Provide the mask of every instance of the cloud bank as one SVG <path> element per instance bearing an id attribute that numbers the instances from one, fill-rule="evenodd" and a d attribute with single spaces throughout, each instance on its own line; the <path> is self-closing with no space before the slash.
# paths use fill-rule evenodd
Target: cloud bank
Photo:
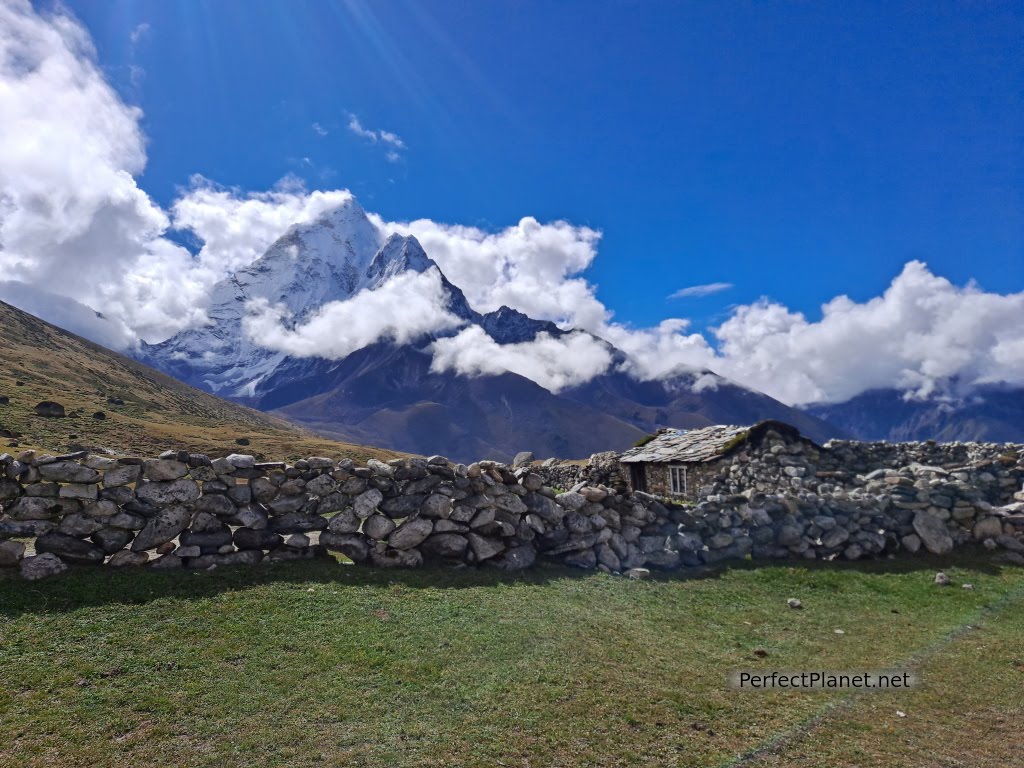
<path id="1" fill-rule="evenodd" d="M 438 270 L 433 268 L 422 273 L 404 272 L 390 279 L 376 290 L 362 290 L 349 300 L 326 303 L 305 323 L 292 327 L 288 325 L 290 319 L 279 305 L 273 307 L 264 299 L 253 301 L 247 307 L 248 314 L 243 320 L 243 331 L 262 346 L 299 357 L 320 357 L 339 360 L 364 347 L 383 340 L 406 344 L 428 334 L 449 330 L 463 324 L 462 320 L 447 310 L 446 298 Z"/>
<path id="2" fill-rule="evenodd" d="M 254 260 L 291 225 L 311 221 L 352 196 L 347 190 L 308 191 L 292 178 L 265 192 L 228 189 L 195 175 L 165 211 L 135 181 L 147 162 L 141 110 L 125 102 L 106 81 L 87 31 L 64 10 L 38 14 L 26 0 L 0 3 L 0 271 L 4 276 L 1 298 L 117 349 L 130 349 L 141 340 L 156 341 L 203 323 L 211 285 Z M 899 387 L 913 397 L 1000 380 L 1024 386 L 1024 294 L 989 293 L 974 285 L 955 286 L 920 262 L 909 262 L 882 295 L 859 304 L 842 295 L 823 305 L 820 319 L 809 318 L 767 298 L 734 309 L 728 319 L 707 335 L 693 332 L 685 318 L 670 318 L 649 329 L 618 323 L 585 275 L 597 255 L 601 232 L 562 221 L 543 223 L 529 216 L 498 232 L 422 219 L 392 223 L 370 215 L 383 233 L 412 234 L 479 312 L 507 305 L 531 316 L 593 333 L 624 351 L 626 371 L 647 380 L 706 368 L 792 404 L 843 400 L 874 387 Z M 254 305 L 246 328 L 260 343 L 295 354 L 337 357 L 380 339 L 406 340 L 459 327 L 446 308 L 436 272 L 389 284 L 379 291 L 326 307 L 300 327 L 273 306 Z M 474 375 L 513 370 L 553 390 L 580 384 L 613 364 L 605 346 L 582 333 L 558 339 L 545 335 L 527 344 L 498 346 L 478 329 L 466 328 L 433 344 L 434 367 Z M 405 145 L 395 134 L 367 129 L 353 117 L 348 129 L 394 152 Z M 707 296 L 728 288 L 728 282 L 682 288 L 675 297 Z M 704 377 L 707 388 L 718 380 Z"/>
<path id="3" fill-rule="evenodd" d="M 612 356 L 606 346 L 589 334 L 574 333 L 558 338 L 542 332 L 531 342 L 499 345 L 479 327 L 473 326 L 463 330 L 455 336 L 437 340 L 432 346 L 434 354 L 431 369 L 437 372 L 451 370 L 470 377 L 484 374 L 497 375 L 507 371 L 521 375 L 556 393 L 568 387 L 582 384 L 607 371 L 612 362 Z"/>

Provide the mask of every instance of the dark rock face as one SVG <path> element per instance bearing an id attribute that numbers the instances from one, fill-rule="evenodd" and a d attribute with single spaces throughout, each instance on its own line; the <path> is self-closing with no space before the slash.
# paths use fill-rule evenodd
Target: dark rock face
<path id="1" fill-rule="evenodd" d="M 55 532 L 45 534 L 36 539 L 35 547 L 37 552 L 54 554 L 66 562 L 82 564 L 93 564 L 102 563 L 104 559 L 104 553 L 102 548 L 90 542 L 62 533 Z"/>
<path id="2" fill-rule="evenodd" d="M 34 408 L 36 415 L 47 418 L 64 418 L 66 415 L 64 406 L 59 403 L 52 401 L 44 401 L 37 404 Z"/>

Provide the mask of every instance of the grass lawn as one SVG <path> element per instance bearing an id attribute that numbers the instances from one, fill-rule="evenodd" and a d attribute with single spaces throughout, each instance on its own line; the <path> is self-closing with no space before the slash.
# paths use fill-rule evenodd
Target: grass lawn
<path id="1" fill-rule="evenodd" d="M 78 569 L 63 580 L 33 584 L 0 578 L 0 766 L 320 766 L 324 765 L 685 766 L 1024 766 L 1024 569 L 995 566 L 977 555 L 844 565 L 797 564 L 732 568 L 639 581 L 549 567 L 514 576 L 471 570 L 370 571 L 319 561 L 195 574 Z M 726 686 L 731 669 L 882 669 L 905 665 L 917 671 L 919 687 L 898 693 L 736 692 Z M 941 588 L 931 582 L 941 566 L 957 586 Z M 805 610 L 788 609 L 788 597 L 801 598 Z"/>

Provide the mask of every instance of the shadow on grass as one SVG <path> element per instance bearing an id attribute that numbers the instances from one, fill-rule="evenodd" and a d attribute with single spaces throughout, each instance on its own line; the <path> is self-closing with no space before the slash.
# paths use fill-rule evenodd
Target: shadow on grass
<path id="1" fill-rule="evenodd" d="M 254 588 L 269 584 L 330 584 L 345 587 L 386 588 L 397 584 L 410 589 L 466 589 L 496 587 L 500 585 L 543 585 L 556 581 L 595 578 L 623 578 L 544 562 L 529 570 L 511 573 L 491 568 L 428 566 L 417 569 L 383 569 L 341 564 L 330 557 L 306 561 L 268 563 L 253 567 L 240 566 L 204 571 L 161 571 L 74 566 L 62 577 L 40 582 L 25 582 L 10 571 L 0 574 L 0 617 L 13 618 L 23 614 L 47 614 L 71 612 L 82 608 L 115 604 L 138 605 L 162 599 L 204 599 L 223 593 Z M 850 562 L 842 561 L 829 562 L 804 560 L 738 561 L 671 571 L 652 571 L 650 580 L 662 583 L 721 578 L 732 571 L 779 570 L 800 570 L 810 572 L 845 572 L 881 575 L 964 568 L 989 574 L 998 574 L 1003 566 L 981 548 L 945 556 L 920 556 Z"/>

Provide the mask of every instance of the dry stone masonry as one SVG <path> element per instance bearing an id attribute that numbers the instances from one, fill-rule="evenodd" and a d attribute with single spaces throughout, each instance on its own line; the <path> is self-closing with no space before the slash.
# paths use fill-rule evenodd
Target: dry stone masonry
<path id="1" fill-rule="evenodd" d="M 62 573 L 71 565 L 202 569 L 341 555 L 352 563 L 381 567 L 412 567 L 431 562 L 521 570 L 542 559 L 584 568 L 637 575 L 649 568 L 670 569 L 744 558 L 855 559 L 916 552 L 945 553 L 974 542 L 1024 565 L 1024 446 L 835 443 L 821 448 L 768 433 L 758 445 L 746 447 L 718 464 L 695 504 L 683 505 L 645 493 L 628 491 L 607 454 L 568 475 L 564 465 L 453 464 L 441 456 L 355 463 L 315 457 L 291 464 L 262 462 L 242 453 L 214 459 L 198 454 L 168 451 L 157 458 L 116 458 L 89 454 L 0 456 L 0 567 L 15 568 L 30 581 Z"/>

